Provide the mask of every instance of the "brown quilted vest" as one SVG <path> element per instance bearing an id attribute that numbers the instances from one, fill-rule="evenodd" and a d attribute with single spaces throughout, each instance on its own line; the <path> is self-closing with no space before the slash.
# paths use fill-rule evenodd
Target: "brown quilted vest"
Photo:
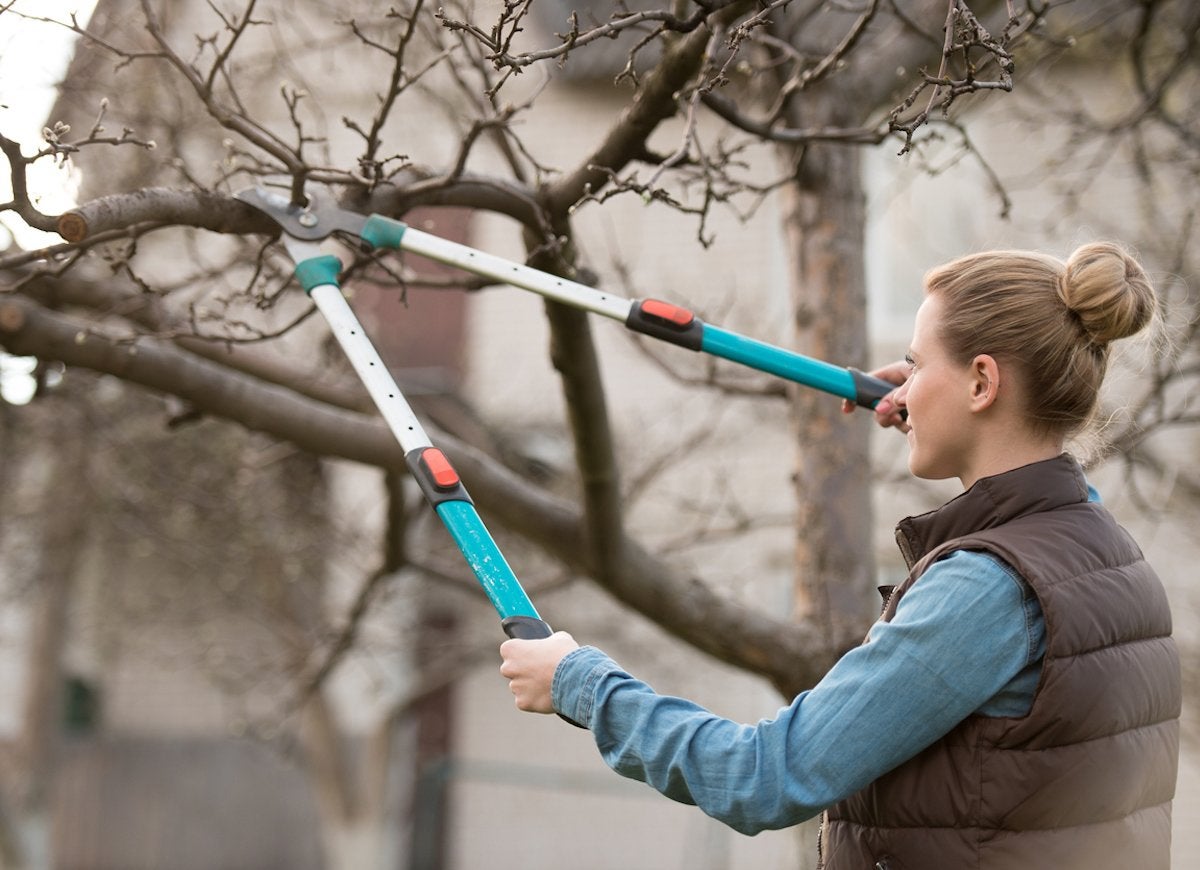
<path id="1" fill-rule="evenodd" d="M 1030 584 L 1042 607 L 1046 629 L 1046 652 L 1031 711 L 1021 718 L 970 717 L 937 742 L 827 812 L 821 836 L 821 866 L 827 870 L 1031 870 L 1166 870 L 1170 865 L 1171 804 L 1176 780 L 1181 700 L 1180 668 L 1165 591 L 1135 543 L 1103 507 L 1088 502 L 1084 475 L 1074 460 L 1065 455 L 978 481 L 970 490 L 934 512 L 902 521 L 896 533 L 911 573 L 889 597 L 882 619 L 891 619 L 901 598 L 935 560 L 955 549 L 985 550 L 1002 558 Z"/>

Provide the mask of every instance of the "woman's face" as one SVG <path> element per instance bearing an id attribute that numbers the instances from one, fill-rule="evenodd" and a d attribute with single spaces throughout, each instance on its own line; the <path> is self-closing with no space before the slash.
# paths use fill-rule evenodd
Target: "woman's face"
<path id="1" fill-rule="evenodd" d="M 917 313 L 908 358 L 911 368 L 908 380 L 895 392 L 896 403 L 908 410 L 909 469 L 916 477 L 927 479 L 965 478 L 971 467 L 974 443 L 974 421 L 970 409 L 973 381 L 970 365 L 956 362 L 950 358 L 942 342 L 940 331 L 943 303 L 937 295 L 927 295 Z"/>

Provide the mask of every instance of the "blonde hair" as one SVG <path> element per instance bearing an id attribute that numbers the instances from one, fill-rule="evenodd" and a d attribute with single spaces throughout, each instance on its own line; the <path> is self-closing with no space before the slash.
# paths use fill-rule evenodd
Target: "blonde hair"
<path id="1" fill-rule="evenodd" d="M 953 358 L 965 363 L 981 353 L 1015 365 L 1025 389 L 1025 409 L 1033 430 L 1069 436 L 1090 423 L 1107 368 L 1110 342 L 1138 333 L 1152 320 L 1156 309 L 1156 294 L 1140 264 L 1120 246 L 1105 241 L 1080 246 L 1066 262 L 1032 251 L 993 251 L 965 256 L 931 270 L 925 277 L 926 293 L 937 294 L 944 303 L 941 336 Z"/>

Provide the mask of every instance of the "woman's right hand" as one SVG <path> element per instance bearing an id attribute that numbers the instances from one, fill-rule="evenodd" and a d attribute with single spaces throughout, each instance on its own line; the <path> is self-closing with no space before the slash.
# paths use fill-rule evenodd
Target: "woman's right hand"
<path id="1" fill-rule="evenodd" d="M 902 407 L 894 401 L 895 391 L 881 398 L 873 410 L 876 422 L 882 427 L 894 427 L 905 433 L 910 429 L 905 418 L 901 413 Z M 904 384 L 912 370 L 908 361 L 901 360 L 868 372 L 872 376 L 899 386 Z M 844 413 L 852 413 L 857 406 L 849 400 L 843 400 L 842 409 Z"/>

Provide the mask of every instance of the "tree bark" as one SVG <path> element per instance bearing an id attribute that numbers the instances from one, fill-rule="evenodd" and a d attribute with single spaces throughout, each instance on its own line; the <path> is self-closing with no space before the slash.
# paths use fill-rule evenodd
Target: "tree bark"
<path id="1" fill-rule="evenodd" d="M 795 484 L 797 498 L 796 577 L 793 616 L 799 621 L 809 620 L 822 631 L 831 649 L 841 649 L 858 639 L 870 616 L 876 564 L 871 545 L 873 521 L 869 487 L 868 422 L 865 414 L 846 419 L 838 402 L 812 390 L 794 390 L 790 402 L 798 449 Z M 868 358 L 864 255 L 865 200 L 858 149 L 843 146 L 816 144 L 786 154 L 796 167 L 784 226 L 790 263 L 796 347 L 805 354 L 841 365 L 864 367 Z M 819 123 L 842 124 L 834 94 L 808 102 L 808 117 L 818 116 Z"/>

